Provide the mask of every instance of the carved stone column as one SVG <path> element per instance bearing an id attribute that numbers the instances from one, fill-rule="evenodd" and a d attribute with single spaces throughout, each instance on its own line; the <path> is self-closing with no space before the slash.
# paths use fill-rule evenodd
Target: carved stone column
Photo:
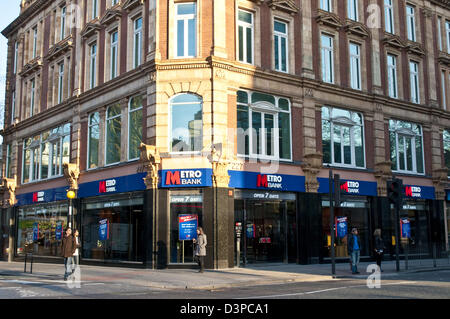
<path id="1" fill-rule="evenodd" d="M 7 208 L 12 207 L 15 205 L 16 201 L 15 192 L 17 185 L 17 183 L 16 178 L 12 179 L 7 178 L 3 178 L 1 187 L 0 187 L 3 193 L 3 208 Z M 7 193 L 9 198 L 5 198 Z"/>
<path id="2" fill-rule="evenodd" d="M 147 174 L 144 180 L 147 189 L 158 189 L 159 177 L 158 173 L 161 162 L 161 158 L 160 157 L 159 152 L 156 148 L 156 146 L 151 145 L 147 145 L 142 143 L 139 148 L 141 153 L 140 159 L 143 165 L 144 170 Z"/>
<path id="3" fill-rule="evenodd" d="M 445 200 L 445 190 L 448 180 L 448 169 L 446 168 L 443 168 L 439 169 L 433 170 L 432 177 L 432 181 L 435 188 L 435 194 L 436 200 Z"/>
<path id="4" fill-rule="evenodd" d="M 317 179 L 317 176 L 322 168 L 322 164 L 323 154 L 321 153 L 312 153 L 304 155 L 304 164 L 302 164 L 302 168 L 305 175 L 305 188 L 307 193 L 317 193 L 319 188 L 319 183 Z"/>
<path id="5" fill-rule="evenodd" d="M 384 162 L 379 162 L 375 164 L 375 169 L 374 174 L 376 178 L 377 182 L 377 192 L 379 197 L 387 197 L 387 180 L 392 178 L 392 172 L 391 168 L 392 164 L 389 160 Z"/>
<path id="6" fill-rule="evenodd" d="M 76 191 L 78 190 L 78 181 L 80 173 L 80 171 L 78 165 L 74 163 L 64 163 L 63 166 L 64 176 L 66 179 L 69 185 L 69 190 Z"/>

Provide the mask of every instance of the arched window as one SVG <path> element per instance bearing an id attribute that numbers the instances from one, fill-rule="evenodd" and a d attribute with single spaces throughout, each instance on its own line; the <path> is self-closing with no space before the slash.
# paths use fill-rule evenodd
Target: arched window
<path id="1" fill-rule="evenodd" d="M 139 147 L 142 142 L 143 136 L 143 112 L 142 97 L 140 96 L 130 98 L 128 112 L 128 160 L 139 159 Z"/>
<path id="2" fill-rule="evenodd" d="M 88 144 L 88 169 L 97 168 L 98 166 L 99 152 L 100 130 L 100 116 L 98 112 L 89 115 L 89 121 Z"/>
<path id="3" fill-rule="evenodd" d="M 196 152 L 201 151 L 202 147 L 202 99 L 194 94 L 181 94 L 171 99 L 170 103 L 171 121 L 170 135 L 171 151 L 174 152 Z"/>
<path id="4" fill-rule="evenodd" d="M 105 160 L 106 165 L 114 164 L 120 162 L 121 152 L 121 110 L 120 105 L 115 105 L 109 107 L 107 111 L 106 118 L 106 150 L 105 154 L 106 162 Z"/>

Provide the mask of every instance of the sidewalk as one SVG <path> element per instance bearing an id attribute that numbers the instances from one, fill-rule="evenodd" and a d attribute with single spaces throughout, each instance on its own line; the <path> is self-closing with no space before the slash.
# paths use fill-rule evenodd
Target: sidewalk
<path id="1" fill-rule="evenodd" d="M 331 264 L 304 265 L 290 264 L 274 264 L 254 265 L 243 268 L 235 268 L 219 270 L 207 270 L 202 274 L 192 269 L 174 269 L 160 270 L 91 266 L 81 265 L 81 283 L 98 283 L 119 284 L 165 289 L 213 289 L 246 286 L 268 285 L 298 282 L 311 282 L 350 279 L 365 279 L 371 274 L 366 272 L 367 268 L 371 263 L 361 263 L 359 267 L 360 275 L 352 275 L 348 263 L 336 264 L 336 278 L 331 277 Z M 52 264 L 34 263 L 33 268 L 33 274 L 23 272 L 24 268 L 24 262 L 0 262 L 0 276 L 10 279 L 23 279 L 50 282 L 63 282 L 64 265 L 59 264 Z M 395 270 L 395 261 L 385 261 L 383 265 L 382 277 L 393 277 L 399 274 Z M 415 269 L 407 272 L 435 270 L 431 269 Z M 439 267 L 437 270 L 450 269 L 450 265 L 446 267 Z M 29 272 L 29 264 L 27 269 Z"/>

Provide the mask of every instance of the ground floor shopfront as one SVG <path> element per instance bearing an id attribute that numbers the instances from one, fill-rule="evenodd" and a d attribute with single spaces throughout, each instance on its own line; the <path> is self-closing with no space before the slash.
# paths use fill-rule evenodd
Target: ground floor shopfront
<path id="1" fill-rule="evenodd" d="M 319 179 L 319 193 L 305 193 L 305 177 L 298 175 L 274 174 L 240 171 L 229 171 L 230 181 L 228 188 L 212 188 L 212 169 L 160 170 L 160 186 L 156 189 L 147 190 L 143 180 L 144 173 L 109 178 L 80 184 L 77 199 L 70 203 L 65 197 L 67 188 L 49 189 L 38 192 L 18 195 L 18 204 L 11 211 L 14 218 L 14 250 L 16 257 L 21 257 L 27 248 L 37 256 L 59 259 L 61 239 L 69 221 L 69 206 L 72 206 L 74 227 L 80 231 L 82 261 L 86 263 L 100 263 L 144 266 L 150 268 L 195 267 L 193 240 L 198 227 L 203 227 L 208 239 L 206 266 L 210 268 L 227 268 L 245 264 L 276 262 L 310 264 L 330 261 L 331 248 L 329 182 L 326 178 Z M 374 229 L 381 228 L 387 250 L 385 258 L 393 258 L 395 251 L 395 226 L 401 226 L 401 231 L 408 239 L 408 252 L 410 256 L 440 254 L 446 252 L 446 239 L 444 202 L 435 200 L 433 187 L 406 185 L 419 193 L 405 187 L 404 202 L 398 222 L 387 198 L 377 196 L 377 183 L 372 181 L 347 180 L 348 184 L 340 206 L 334 210 L 334 229 L 336 240 L 336 257 L 343 262 L 348 261 L 347 246 L 348 235 L 352 227 L 358 228 L 361 236 L 361 254 L 363 259 L 373 259 Z M 403 239 L 400 253 L 405 253 Z"/>

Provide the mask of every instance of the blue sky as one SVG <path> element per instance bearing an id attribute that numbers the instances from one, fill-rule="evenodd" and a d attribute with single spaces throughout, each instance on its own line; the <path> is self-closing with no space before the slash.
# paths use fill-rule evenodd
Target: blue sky
<path id="1" fill-rule="evenodd" d="M 0 0 L 0 31 L 2 31 L 19 15 L 20 11 L 20 0 Z M 5 101 L 5 85 L 7 54 L 7 39 L 0 34 L 0 110 L 1 126 L 3 126 L 3 114 L 4 116 L 3 108 Z"/>

